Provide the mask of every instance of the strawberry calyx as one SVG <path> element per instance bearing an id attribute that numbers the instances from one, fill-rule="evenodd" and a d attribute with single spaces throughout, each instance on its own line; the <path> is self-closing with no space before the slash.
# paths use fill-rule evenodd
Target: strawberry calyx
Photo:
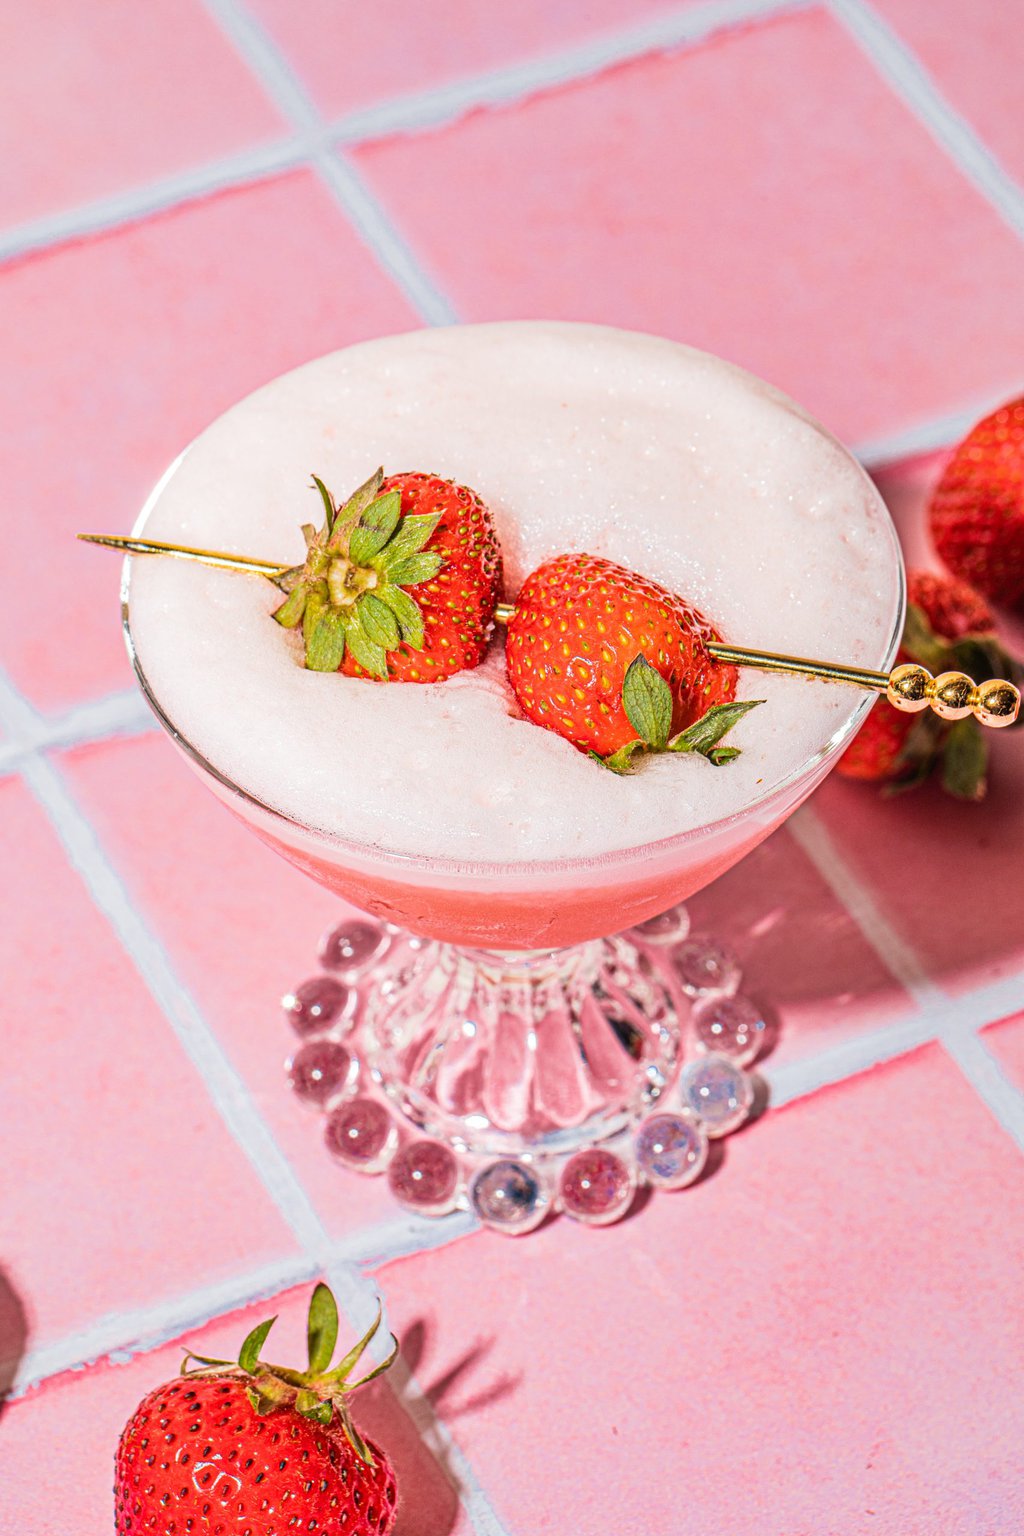
<path id="1" fill-rule="evenodd" d="M 313 483 L 323 502 L 326 517 L 322 526 L 302 525 L 308 551 L 304 563 L 279 574 L 273 580 L 287 595 L 272 616 L 285 628 L 302 627 L 306 668 L 317 671 L 336 672 L 348 651 L 367 673 L 384 681 L 388 675 L 388 654 L 405 645 L 414 650 L 424 649 L 424 621 L 418 601 L 405 589 L 435 578 L 444 563 L 442 555 L 425 548 L 440 521 L 440 514 L 401 514 L 401 494 L 396 489 L 381 493 L 385 474 L 380 468 L 340 506 L 322 481 L 314 474 Z"/>
<path id="2" fill-rule="evenodd" d="M 979 801 L 986 793 L 989 750 L 986 732 L 972 716 L 948 724 L 929 711 L 919 716 L 914 722 L 893 767 L 893 778 L 884 791 L 895 795 L 920 784 L 940 765 L 943 789 L 955 798 L 967 801 Z M 935 675 L 948 671 L 963 671 L 978 684 L 999 676 L 1020 684 L 1023 668 L 1003 647 L 994 631 L 968 632 L 951 641 L 937 634 L 920 604 L 910 603 L 907 608 L 900 658 L 919 663 Z"/>
<path id="3" fill-rule="evenodd" d="M 392 1347 L 386 1359 L 353 1382 L 349 1378 L 380 1327 L 383 1315 L 379 1304 L 375 1320 L 359 1341 L 332 1367 L 339 1326 L 338 1310 L 331 1288 L 319 1282 L 310 1299 L 307 1327 L 308 1369 L 302 1372 L 261 1360 L 261 1352 L 276 1316 L 259 1323 L 245 1338 L 236 1361 L 200 1356 L 186 1350 L 180 1374 L 187 1377 L 213 1374 L 247 1378 L 246 1395 L 256 1414 L 265 1415 L 287 1406 L 313 1422 L 326 1426 L 336 1418 L 355 1452 L 365 1464 L 373 1466 L 373 1454 L 351 1419 L 347 1401 L 351 1394 L 385 1372 L 395 1360 L 399 1345 L 392 1334 Z"/>
<path id="4" fill-rule="evenodd" d="M 702 716 L 674 736 L 670 735 L 673 713 L 673 697 L 668 682 L 641 652 L 633 659 L 626 671 L 622 689 L 623 709 L 637 736 L 606 757 L 592 751 L 588 755 L 620 775 L 632 771 L 634 756 L 650 752 L 697 753 L 716 766 L 721 766 L 740 756 L 740 748 L 718 745 L 744 715 L 765 701 L 745 700 L 711 706 Z"/>

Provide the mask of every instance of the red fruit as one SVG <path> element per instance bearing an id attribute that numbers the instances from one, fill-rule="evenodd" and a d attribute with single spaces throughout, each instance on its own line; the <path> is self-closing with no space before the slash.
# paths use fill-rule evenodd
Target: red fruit
<path id="1" fill-rule="evenodd" d="M 346 1398 L 362 1382 L 349 1384 L 348 1376 L 377 1326 L 362 1341 L 356 1356 L 330 1371 L 337 1329 L 337 1311 L 329 1289 L 318 1285 L 310 1302 L 310 1371 L 303 1373 L 286 1372 L 257 1358 L 273 1319 L 253 1331 L 243 1345 L 237 1365 L 187 1356 L 182 1376 L 144 1397 L 122 1433 L 115 1460 L 115 1529 L 119 1536 L 185 1536 L 186 1531 L 216 1536 L 293 1536 L 297 1530 L 319 1532 L 324 1536 L 387 1536 L 395 1521 L 397 1492 L 394 1472 L 381 1449 L 361 1437 L 349 1420 Z"/>
<path id="2" fill-rule="evenodd" d="M 1024 601 L 1024 397 L 1011 402 L 979 422 L 955 451 L 944 470 L 929 508 L 931 531 L 936 551 L 950 570 L 996 602 L 1014 606 Z"/>
<path id="3" fill-rule="evenodd" d="M 716 663 L 706 649 L 708 641 L 720 638 L 708 620 L 688 602 L 654 582 L 608 560 L 583 554 L 564 554 L 545 563 L 526 578 L 508 626 L 506 648 L 509 679 L 524 713 L 534 722 L 557 732 L 577 747 L 622 772 L 635 750 L 698 751 L 718 763 L 737 755 L 734 748 L 717 748 L 717 741 L 753 703 L 733 704 L 737 679 L 736 669 Z M 689 731 L 698 721 L 706 722 L 693 736 Z"/>
<path id="4" fill-rule="evenodd" d="M 322 482 L 313 477 L 327 512 L 322 529 L 304 528 L 308 551 L 305 564 L 281 575 L 277 582 L 289 594 L 273 616 L 286 628 L 302 624 L 307 668 L 396 681 L 435 682 L 478 665 L 485 655 L 501 585 L 501 555 L 490 512 L 474 491 L 436 476 L 415 472 L 384 477 L 381 469 L 339 509 Z"/>
<path id="5" fill-rule="evenodd" d="M 983 730 L 971 717 L 948 726 L 930 712 L 907 714 L 880 698 L 836 766 L 845 778 L 913 784 L 926 778 L 941 763 L 945 788 L 960 799 L 980 799 L 985 791 L 986 749 Z M 908 611 L 898 663 L 918 662 L 934 674 L 959 669 L 981 681 L 994 676 L 1013 676 L 1017 669 L 995 637 L 993 616 L 983 598 L 966 583 L 954 577 L 917 571 L 908 573 Z"/>

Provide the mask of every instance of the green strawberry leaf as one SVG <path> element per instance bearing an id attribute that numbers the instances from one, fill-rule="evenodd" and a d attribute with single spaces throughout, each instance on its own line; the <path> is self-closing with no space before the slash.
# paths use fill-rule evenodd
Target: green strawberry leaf
<path id="1" fill-rule="evenodd" d="M 296 566 L 278 572 L 269 578 L 283 591 L 288 593 L 294 590 L 303 580 L 306 574 L 305 566 Z"/>
<path id="2" fill-rule="evenodd" d="M 363 513 L 358 525 L 352 532 L 349 544 L 349 557 L 356 565 L 364 565 L 385 546 L 395 531 L 400 518 L 401 496 L 397 490 L 377 498 Z"/>
<path id="3" fill-rule="evenodd" d="M 374 564 L 380 569 L 391 572 L 396 563 L 420 552 L 433 534 L 441 519 L 441 514 L 410 514 L 403 518 L 393 535 L 374 560 Z"/>
<path id="4" fill-rule="evenodd" d="M 337 1306 L 333 1294 L 327 1285 L 318 1282 L 311 1296 L 308 1313 L 307 1334 L 310 1374 L 318 1375 L 328 1369 L 336 1346 L 339 1322 Z"/>
<path id="5" fill-rule="evenodd" d="M 369 674 L 383 680 L 387 680 L 387 654 L 384 648 L 369 637 L 363 628 L 360 621 L 361 614 L 357 611 L 347 620 L 347 641 L 350 654 Z"/>
<path id="6" fill-rule="evenodd" d="M 378 495 L 384 476 L 382 468 L 378 468 L 370 478 L 357 488 L 337 512 L 331 530 L 330 543 L 331 551 L 346 550 L 351 532 L 359 522 L 363 514 Z"/>
<path id="7" fill-rule="evenodd" d="M 318 1398 L 315 1393 L 307 1389 L 298 1392 L 295 1402 L 295 1407 L 298 1413 L 310 1420 L 325 1426 L 330 1424 L 333 1416 L 333 1408 L 331 1402 Z"/>
<path id="8" fill-rule="evenodd" d="M 346 611 L 337 609 L 327 604 L 321 613 L 306 642 L 305 662 L 307 669 L 322 672 L 335 672 L 340 667 L 345 655 L 348 620 Z"/>
<path id="9" fill-rule="evenodd" d="M 305 587 L 300 585 L 295 587 L 286 598 L 284 602 L 274 611 L 272 617 L 282 626 L 288 628 L 295 628 L 302 620 L 305 611 L 307 599 L 307 591 Z"/>
<path id="10" fill-rule="evenodd" d="M 987 786 L 987 767 L 988 749 L 983 729 L 971 716 L 953 723 L 946 737 L 942 754 L 942 781 L 944 789 L 957 799 L 977 802 L 985 797 Z"/>
<path id="11" fill-rule="evenodd" d="M 713 748 L 705 754 L 709 761 L 715 766 L 721 766 L 733 760 L 741 754 L 740 749 L 729 746 Z"/>
<path id="12" fill-rule="evenodd" d="M 186 1348 L 180 1369 L 180 1376 L 189 1376 L 203 1373 L 210 1368 L 233 1366 L 236 1362 L 219 1358 L 198 1356 Z"/>
<path id="13" fill-rule="evenodd" d="M 389 582 L 397 586 L 414 586 L 432 579 L 439 571 L 443 564 L 443 559 L 439 554 L 432 552 L 421 552 L 403 559 L 388 567 L 387 574 Z"/>
<path id="14" fill-rule="evenodd" d="M 303 616 L 303 635 L 305 644 L 307 648 L 322 615 L 330 606 L 327 586 L 326 582 L 320 581 L 310 588 L 307 593 L 307 599 Z"/>
<path id="15" fill-rule="evenodd" d="M 367 1444 L 352 1421 L 347 1413 L 341 1413 L 339 1417 L 345 1434 L 356 1454 L 363 1463 L 371 1467 L 375 1464 L 374 1459 Z"/>
<path id="16" fill-rule="evenodd" d="M 386 1358 L 379 1364 L 375 1366 L 347 1388 L 351 1392 L 357 1390 L 385 1373 L 393 1364 L 399 1353 L 399 1342 L 392 1333 L 391 1338 L 391 1348 Z"/>
<path id="17" fill-rule="evenodd" d="M 379 1300 L 375 1319 L 362 1337 L 348 1352 L 337 1365 L 325 1378 L 326 1382 L 345 1385 L 353 1369 L 380 1328 L 382 1317 L 382 1308 Z"/>
<path id="18" fill-rule="evenodd" d="M 622 702 L 627 717 L 643 743 L 657 750 L 663 750 L 667 744 L 671 727 L 673 706 L 671 691 L 667 682 L 642 654 L 638 654 L 629 665 L 625 675 L 622 691 Z"/>
<path id="19" fill-rule="evenodd" d="M 588 755 L 607 769 L 617 774 L 622 775 L 630 771 L 631 759 L 636 752 L 646 750 L 645 743 L 638 738 L 628 742 L 607 757 L 603 757 L 595 751 L 590 751 Z"/>
<path id="20" fill-rule="evenodd" d="M 911 659 L 934 673 L 944 670 L 949 647 L 933 631 L 921 606 L 911 603 L 907 605 L 902 642 L 902 648 Z"/>
<path id="21" fill-rule="evenodd" d="M 357 605 L 359 620 L 362 630 L 371 641 L 388 651 L 396 649 L 400 643 L 399 623 L 391 608 L 374 593 L 368 592 L 362 596 Z"/>
<path id="22" fill-rule="evenodd" d="M 744 700 L 711 707 L 696 721 L 668 742 L 668 751 L 688 753 L 698 753 L 717 765 L 732 760 L 738 753 L 738 749 L 728 749 L 732 755 L 723 757 L 715 751 L 722 738 L 752 709 L 762 704 L 764 700 Z"/>
<path id="23" fill-rule="evenodd" d="M 373 595 L 389 608 L 397 620 L 402 640 L 414 650 L 422 650 L 424 642 L 424 623 L 422 613 L 418 604 L 403 588 L 389 583 L 377 588 Z"/>
<path id="24" fill-rule="evenodd" d="M 312 478 L 313 484 L 321 496 L 325 510 L 326 520 L 326 533 L 329 537 L 333 531 L 338 509 L 331 494 L 322 480 L 314 474 Z M 307 548 L 313 541 L 307 536 Z M 312 525 L 304 525 L 303 530 L 305 535 L 305 528 Z"/>
<path id="25" fill-rule="evenodd" d="M 259 1355 L 265 1341 L 276 1320 L 276 1315 L 257 1326 L 248 1334 L 239 1351 L 238 1366 L 249 1375 L 255 1375 L 259 1366 Z"/>

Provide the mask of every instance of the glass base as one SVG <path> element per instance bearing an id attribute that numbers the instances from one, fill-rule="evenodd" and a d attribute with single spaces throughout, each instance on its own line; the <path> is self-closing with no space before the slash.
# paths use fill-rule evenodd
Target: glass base
<path id="1" fill-rule="evenodd" d="M 640 1184 L 677 1189 L 695 1181 L 704 1168 L 709 1140 L 737 1128 L 749 1115 L 754 1089 L 745 1070 L 763 1046 L 767 1028 L 759 1010 L 738 993 L 739 967 L 711 938 L 690 935 L 686 911 L 681 906 L 621 935 L 555 951 L 514 952 L 468 949 L 418 938 L 364 918 L 345 922 L 325 936 L 320 951 L 321 971 L 284 997 L 285 1012 L 303 1042 L 287 1066 L 298 1097 L 326 1114 L 326 1146 L 343 1165 L 370 1174 L 386 1173 L 394 1195 L 408 1209 L 434 1216 L 469 1206 L 489 1226 L 509 1233 L 529 1230 L 554 1208 L 588 1224 L 603 1225 L 626 1213 Z"/>

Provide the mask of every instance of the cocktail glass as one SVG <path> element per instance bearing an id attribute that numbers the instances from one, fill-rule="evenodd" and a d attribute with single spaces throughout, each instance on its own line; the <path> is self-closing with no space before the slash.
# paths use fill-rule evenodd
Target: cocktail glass
<path id="1" fill-rule="evenodd" d="M 341 923 L 320 953 L 324 972 L 289 998 L 297 1026 L 311 1038 L 295 1068 L 299 1092 L 341 1115 L 335 1149 L 348 1164 L 379 1173 L 397 1148 L 427 1139 L 451 1150 L 446 1163 L 406 1161 L 391 1184 L 408 1205 L 438 1215 L 490 1188 L 492 1224 L 520 1231 L 540 1217 L 548 1190 L 565 1182 L 566 1160 L 596 1148 L 628 1148 L 651 1115 L 671 1107 L 678 1118 L 684 1036 L 695 1001 L 734 991 L 737 973 L 713 942 L 688 941 L 684 900 L 718 877 L 782 824 L 828 773 L 873 701 L 851 688 L 848 712 L 837 729 L 787 777 L 734 814 L 675 836 L 594 857 L 502 864 L 392 853 L 314 829 L 260 801 L 210 762 L 169 716 L 147 677 L 132 639 L 130 560 L 123 582 L 123 629 L 140 687 L 164 729 L 210 790 L 267 845 L 367 916 Z M 891 629 L 883 650 L 866 663 L 888 671 L 897 653 L 904 615 L 903 567 L 895 531 L 883 515 L 877 555 L 880 589 L 893 591 Z M 602 1168 L 583 1170 L 584 1197 L 574 1214 L 599 1222 L 622 1210 L 624 1193 L 605 1178 L 606 1205 L 600 1203 Z M 535 1198 L 508 1201 L 510 1174 L 475 1183 L 496 1162 L 537 1173 Z M 731 1126 L 727 1073 L 719 1129 Z M 716 1130 L 713 1105 L 704 1116 L 710 1134 Z M 721 1084 L 693 1090 L 721 1097 Z M 636 1159 L 621 1166 L 636 1178 Z"/>

